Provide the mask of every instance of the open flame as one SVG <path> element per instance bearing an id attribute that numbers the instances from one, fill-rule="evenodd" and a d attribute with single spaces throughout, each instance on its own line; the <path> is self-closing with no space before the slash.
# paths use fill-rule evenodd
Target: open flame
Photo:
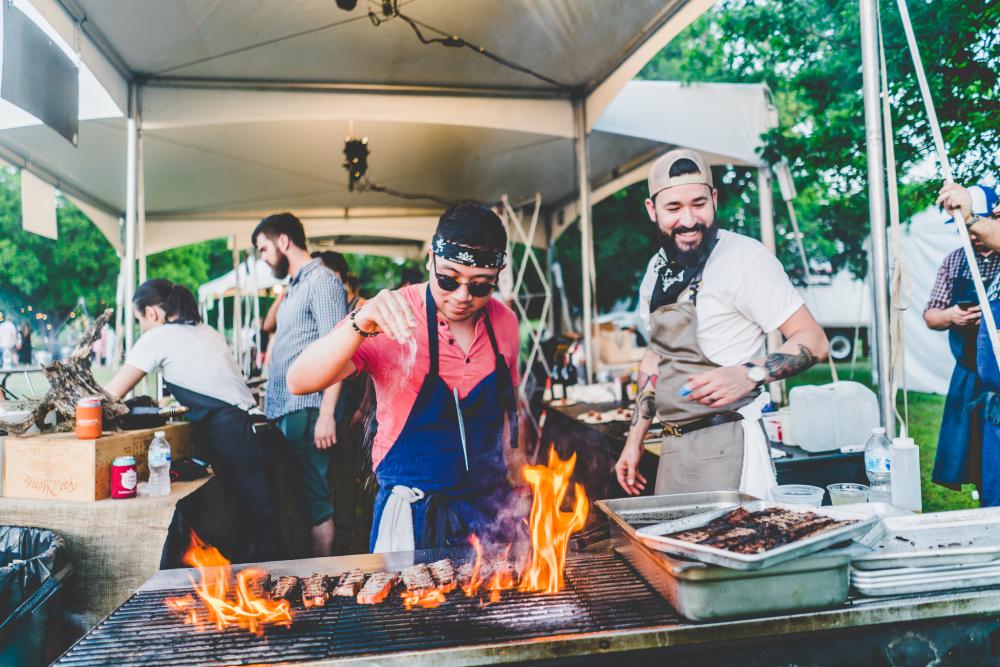
<path id="1" fill-rule="evenodd" d="M 441 588 L 436 588 L 423 591 L 403 591 L 402 598 L 405 609 L 409 610 L 417 606 L 425 608 L 433 608 L 438 606 L 446 601 L 445 590 Z"/>
<path id="2" fill-rule="evenodd" d="M 274 601 L 253 593 L 251 582 L 267 575 L 262 570 L 251 568 L 243 570 L 237 575 L 236 586 L 231 590 L 230 582 L 231 574 L 230 562 L 214 547 L 208 545 L 192 532 L 191 544 L 182 561 L 198 570 L 200 581 L 194 584 L 196 594 L 201 600 L 208 614 L 208 620 L 220 630 L 232 625 L 244 628 L 255 634 L 262 635 L 264 625 L 272 624 L 290 626 L 292 622 L 291 607 L 287 600 Z M 168 609 L 185 616 L 185 622 L 200 628 L 195 608 L 195 598 L 190 595 L 164 599 Z"/>
<path id="3" fill-rule="evenodd" d="M 578 482 L 574 486 L 575 501 L 571 512 L 561 510 L 576 463 L 576 453 L 566 460 L 560 459 L 555 450 L 551 446 L 547 465 L 525 465 L 522 469 L 523 478 L 532 487 L 533 499 L 529 520 L 529 530 L 532 548 L 529 562 L 523 573 L 518 587 L 520 591 L 558 593 L 564 586 L 563 574 L 570 535 L 584 528 L 589 512 L 589 502 L 582 486 Z"/>

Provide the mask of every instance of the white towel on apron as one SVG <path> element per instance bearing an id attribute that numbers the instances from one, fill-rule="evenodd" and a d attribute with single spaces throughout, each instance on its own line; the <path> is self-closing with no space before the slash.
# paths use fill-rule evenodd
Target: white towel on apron
<path id="1" fill-rule="evenodd" d="M 737 410 L 743 417 L 742 424 L 744 435 L 744 454 L 739 489 L 740 491 L 762 499 L 770 499 L 770 490 L 777 484 L 773 463 L 770 456 L 770 449 L 763 429 L 760 423 L 762 408 L 770 402 L 770 396 L 764 391 L 755 401 Z"/>
<path id="2" fill-rule="evenodd" d="M 401 551 L 413 551 L 415 547 L 412 510 L 412 503 L 419 501 L 425 497 L 424 491 L 416 488 L 399 485 L 395 485 L 392 490 L 387 500 L 380 519 L 376 541 L 373 553 L 383 553 Z"/>

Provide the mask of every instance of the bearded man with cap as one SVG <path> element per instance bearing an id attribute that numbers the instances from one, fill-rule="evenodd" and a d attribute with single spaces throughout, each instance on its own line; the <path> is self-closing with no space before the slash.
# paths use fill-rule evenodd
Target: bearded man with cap
<path id="1" fill-rule="evenodd" d="M 378 485 L 370 547 L 375 553 L 461 545 L 472 532 L 482 537 L 502 536 L 509 526 L 521 526 L 516 512 L 509 512 L 511 496 L 504 450 L 517 444 L 515 392 L 519 343 L 518 322 L 512 311 L 492 295 L 506 258 L 507 236 L 499 217 L 486 207 L 471 203 L 455 204 L 441 215 L 426 262 L 431 281 L 383 291 L 351 313 L 344 323 L 306 349 L 287 372 L 288 385 L 294 393 L 312 393 L 364 370 L 370 374 L 376 391 L 378 428 L 371 455 Z"/>
<path id="2" fill-rule="evenodd" d="M 639 392 L 626 445 L 616 465 L 617 480 L 628 494 L 639 495 L 648 483 L 638 470 L 644 438 L 655 416 L 660 416 L 664 435 L 655 488 L 656 494 L 738 489 L 765 498 L 776 481 L 759 412 L 768 399 L 763 385 L 799 374 L 828 355 L 828 340 L 788 278 L 779 261 L 759 241 L 718 227 L 716 216 L 717 195 L 707 161 L 696 151 L 677 149 L 655 161 L 648 177 L 647 213 L 655 226 L 661 248 L 651 260 L 640 288 L 640 313 L 647 321 L 650 343 L 640 365 Z M 763 352 L 767 334 L 776 329 L 782 333 L 786 342 L 770 354 Z"/>

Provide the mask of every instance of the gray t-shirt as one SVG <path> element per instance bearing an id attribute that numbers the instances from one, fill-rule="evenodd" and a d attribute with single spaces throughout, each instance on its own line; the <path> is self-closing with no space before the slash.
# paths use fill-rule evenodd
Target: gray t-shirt
<path id="1" fill-rule="evenodd" d="M 276 419 L 300 409 L 321 406 L 322 393 L 297 396 L 290 393 L 287 387 L 286 378 L 287 371 L 294 361 L 308 345 L 333 329 L 346 315 L 346 293 L 340 278 L 317 258 L 302 267 L 290 281 L 284 298 L 277 312 L 277 327 L 271 350 L 265 400 L 265 414 L 270 419 Z"/>

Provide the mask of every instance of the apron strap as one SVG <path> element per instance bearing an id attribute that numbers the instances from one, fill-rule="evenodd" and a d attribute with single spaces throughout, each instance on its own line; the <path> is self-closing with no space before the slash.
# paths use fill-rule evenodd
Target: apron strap
<path id="1" fill-rule="evenodd" d="M 431 293 L 430 287 L 428 282 L 425 298 L 428 334 L 429 360 L 430 361 L 428 373 L 428 377 L 435 378 L 439 376 L 439 338 L 436 306 Z"/>
<path id="2" fill-rule="evenodd" d="M 511 434 L 511 449 L 517 448 L 519 438 L 517 416 L 517 404 L 510 370 L 499 350 L 495 335 L 487 311 L 483 310 L 484 322 L 495 357 L 497 383 L 501 386 L 502 396 Z"/>

